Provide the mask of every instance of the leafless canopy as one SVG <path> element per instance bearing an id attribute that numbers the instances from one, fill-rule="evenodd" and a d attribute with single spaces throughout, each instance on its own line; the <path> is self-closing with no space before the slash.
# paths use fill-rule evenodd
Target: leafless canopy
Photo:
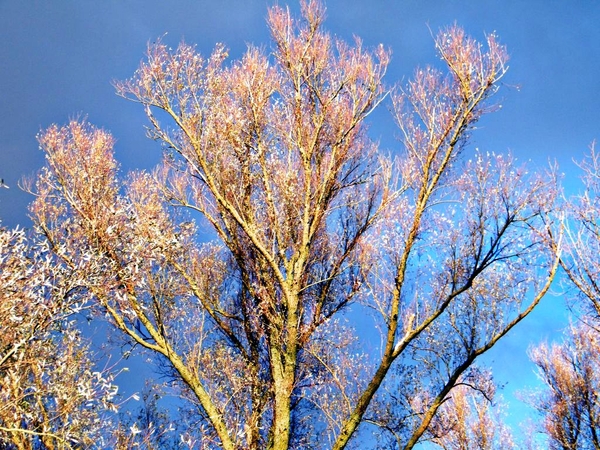
<path id="1" fill-rule="evenodd" d="M 366 119 L 388 92 L 382 81 L 390 56 L 382 46 L 366 51 L 358 39 L 349 45 L 323 31 L 324 7 L 317 1 L 302 1 L 302 19 L 294 20 L 289 11 L 275 5 L 267 14 L 273 42 L 272 53 L 250 46 L 242 59 L 228 63 L 226 50 L 220 46 L 207 58 L 185 43 L 173 51 L 162 43 L 153 44 L 133 78 L 116 85 L 119 94 L 142 105 L 150 121 L 150 136 L 165 145 L 165 160 L 153 173 L 137 172 L 118 179 L 111 134 L 79 121 L 49 128 L 38 138 L 48 163 L 36 182 L 32 216 L 62 265 L 85 276 L 85 286 L 97 306 L 127 338 L 156 355 L 194 411 L 194 425 L 180 440 L 191 447 L 232 449 L 345 448 L 350 442 L 365 447 L 373 434 L 408 449 L 424 438 L 438 410 L 456 387 L 478 379 L 472 364 L 536 306 L 548 289 L 558 265 L 558 246 L 548 239 L 547 225 L 556 190 L 553 179 L 530 174 L 510 156 L 468 152 L 464 149 L 480 115 L 495 108 L 489 101 L 506 69 L 506 51 L 491 34 L 481 46 L 456 26 L 442 31 L 434 40 L 446 70 L 419 68 L 408 85 L 391 89 L 392 107 L 403 145 L 396 158 L 384 156 L 366 134 Z"/>

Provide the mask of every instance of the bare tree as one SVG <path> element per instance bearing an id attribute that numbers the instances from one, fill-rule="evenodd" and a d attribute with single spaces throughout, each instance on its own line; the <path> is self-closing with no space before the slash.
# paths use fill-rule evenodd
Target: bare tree
<path id="1" fill-rule="evenodd" d="M 108 411 L 114 408 L 113 400 L 116 392 L 111 373 L 96 370 L 84 341 L 72 322 L 72 314 L 83 306 L 85 299 L 78 295 L 79 280 L 53 264 L 43 247 L 30 246 L 22 230 L 1 230 L 0 237 L 0 448 L 27 450 L 36 448 L 53 449 L 88 448 L 101 442 L 103 427 L 108 425 Z"/>
<path id="2" fill-rule="evenodd" d="M 201 448 L 342 448 L 372 433 L 372 423 L 399 436 L 399 446 L 411 449 L 423 436 L 458 381 L 472 375 L 472 363 L 533 310 L 548 289 L 558 266 L 558 248 L 548 239 L 547 220 L 557 190 L 553 179 L 529 174 L 510 157 L 477 153 L 465 159 L 463 150 L 479 117 L 493 108 L 488 101 L 506 70 L 506 51 L 489 35 L 486 50 L 456 26 L 440 33 L 435 42 L 447 70 L 418 69 L 412 82 L 392 95 L 393 109 L 402 137 L 403 149 L 395 160 L 384 156 L 367 136 L 365 120 L 387 93 L 382 81 L 390 55 L 381 46 L 371 51 L 335 39 L 321 29 L 325 10 L 318 1 L 304 1 L 300 21 L 278 6 L 269 9 L 268 21 L 274 42 L 272 55 L 252 46 L 238 62 L 226 63 L 227 51 L 220 46 L 206 59 L 185 43 L 172 52 L 162 43 L 153 44 L 132 80 L 116 84 L 119 94 L 143 105 L 151 124 L 150 136 L 165 145 L 165 161 L 151 174 L 138 171 L 119 181 L 111 134 L 78 121 L 44 131 L 39 140 L 49 162 L 38 178 L 31 210 L 37 227 L 47 238 L 61 264 L 86 274 L 86 288 L 115 326 L 138 345 L 160 356 L 162 365 L 196 410 L 195 436 Z M 351 321 L 371 311 L 372 326 L 353 327 Z M 428 392 L 415 411 L 415 395 Z M 381 329 L 381 339 L 373 339 L 373 329 Z"/>
<path id="3" fill-rule="evenodd" d="M 600 252 L 600 155 L 592 144 L 587 158 L 582 161 L 579 165 L 583 172 L 582 180 L 585 187 L 584 193 L 571 199 L 566 202 L 567 217 L 565 226 L 568 238 L 561 264 L 565 270 L 570 280 L 577 289 L 578 301 L 572 304 L 577 314 L 582 313 L 594 322 L 596 327 L 600 318 L 600 260 L 598 256 Z"/>
<path id="4" fill-rule="evenodd" d="M 600 253 L 600 157 L 592 144 L 588 157 L 579 164 L 583 172 L 582 180 L 585 188 L 583 194 L 565 200 L 565 215 L 564 226 L 566 238 L 561 264 L 575 293 L 571 300 L 570 305 L 578 323 L 569 327 L 563 343 L 550 345 L 543 344 L 531 350 L 531 357 L 539 369 L 540 376 L 545 385 L 545 389 L 533 395 L 533 404 L 543 416 L 542 432 L 547 435 L 550 447 L 554 449 L 600 449 L 600 401 L 598 397 L 600 390 L 600 321 L 600 261 L 598 257 Z"/>
<path id="5" fill-rule="evenodd" d="M 496 387 L 488 373 L 484 371 L 478 373 L 480 380 L 463 380 L 453 388 L 445 403 L 441 407 L 427 434 L 430 440 L 444 450 L 478 450 L 511 449 L 517 448 L 514 443 L 510 429 L 503 423 L 502 410 L 502 404 L 495 399 Z"/>
<path id="6" fill-rule="evenodd" d="M 545 385 L 545 389 L 537 394 L 533 404 L 543 416 L 542 431 L 548 436 L 549 448 L 571 450 L 600 448 L 600 336 L 597 331 L 584 323 L 575 326 L 571 326 L 563 343 L 550 345 L 543 344 L 531 350 L 531 358 L 538 367 L 540 376 Z"/>

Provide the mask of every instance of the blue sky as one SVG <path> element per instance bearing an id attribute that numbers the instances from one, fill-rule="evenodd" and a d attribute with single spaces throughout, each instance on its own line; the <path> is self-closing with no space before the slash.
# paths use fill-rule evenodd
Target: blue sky
<path id="1" fill-rule="evenodd" d="M 26 209 L 31 197 L 17 188 L 18 181 L 35 173 L 44 162 L 34 137 L 42 128 L 85 113 L 91 122 L 112 131 L 117 139 L 116 152 L 124 171 L 154 165 L 161 155 L 157 145 L 145 138 L 145 118 L 140 107 L 115 96 L 111 81 L 131 76 L 143 56 L 147 43 L 161 36 L 173 47 L 182 39 L 197 45 L 200 52 L 208 55 L 216 42 L 224 42 L 233 58 L 240 56 L 248 43 L 270 46 L 265 21 L 268 0 L 102 0 L 62 0 L 58 1 L 0 0 L 0 175 L 11 188 L 0 190 L 0 218 L 4 226 L 29 225 Z M 578 187 L 572 159 L 580 159 L 593 139 L 600 138 L 600 1 L 588 0 L 329 0 L 326 28 L 347 40 L 358 34 L 368 47 L 382 43 L 394 52 L 386 82 L 391 84 L 411 76 L 417 66 L 437 62 L 430 31 L 456 22 L 477 38 L 495 31 L 511 53 L 510 69 L 498 98 L 504 108 L 483 121 L 473 137 L 473 145 L 485 151 L 511 151 L 523 161 L 531 159 L 534 166 L 545 167 L 550 159 L 556 159 L 565 173 L 565 187 L 571 193 Z M 529 344 L 556 335 L 565 318 L 560 297 L 548 297 L 541 309 L 518 328 L 488 356 L 500 381 L 507 383 L 506 396 L 512 400 L 512 390 L 536 381 L 524 352 Z M 372 132 L 386 150 L 398 149 L 390 119 L 383 108 L 372 125 Z M 510 414 L 520 417 L 516 405 Z"/>

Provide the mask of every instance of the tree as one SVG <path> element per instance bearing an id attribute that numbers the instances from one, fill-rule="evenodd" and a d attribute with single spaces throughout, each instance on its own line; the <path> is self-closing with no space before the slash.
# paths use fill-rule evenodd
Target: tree
<path id="1" fill-rule="evenodd" d="M 600 358 L 600 261 L 598 257 L 600 253 L 600 157 L 592 144 L 588 157 L 579 164 L 583 172 L 584 194 L 568 199 L 565 203 L 565 218 L 563 226 L 567 237 L 561 264 L 575 293 L 570 306 L 579 322 L 568 329 L 563 343 L 550 345 L 543 344 L 531 350 L 531 358 L 538 367 L 545 389 L 535 395 L 533 403 L 543 417 L 542 432 L 547 435 L 550 447 L 554 449 L 583 449 L 600 448 Z"/>
<path id="2" fill-rule="evenodd" d="M 268 20 L 274 43 L 272 54 L 251 46 L 240 60 L 226 64 L 227 52 L 220 46 L 206 59 L 185 43 L 172 52 L 160 42 L 151 46 L 133 79 L 117 84 L 118 94 L 142 104 L 149 118 L 151 137 L 165 145 L 165 160 L 153 173 L 137 172 L 118 180 L 111 134 L 81 121 L 51 127 L 38 138 L 48 160 L 36 183 L 32 217 L 64 266 L 86 274 L 85 285 L 97 306 L 128 339 L 160 357 L 162 367 L 196 411 L 196 437 L 202 448 L 342 448 L 372 433 L 372 423 L 399 436 L 399 445 L 410 449 L 421 439 L 457 382 L 471 374 L 471 364 L 532 311 L 547 291 L 558 267 L 558 248 L 548 239 L 547 222 L 557 189 L 553 179 L 530 174 L 511 157 L 477 153 L 467 160 L 462 154 L 480 115 L 493 109 L 488 101 L 506 70 L 506 52 L 493 35 L 486 37 L 487 50 L 455 26 L 440 33 L 435 41 L 447 73 L 428 67 L 417 71 L 414 80 L 390 96 L 404 147 L 397 158 L 386 157 L 367 136 L 366 119 L 388 92 L 382 81 L 390 56 L 381 46 L 367 52 L 358 39 L 351 46 L 323 32 L 324 7 L 317 1 L 303 1 L 301 21 L 293 19 L 289 11 L 276 6 L 269 10 Z M 370 312 L 372 325 L 359 327 L 346 324 Z M 428 392 L 416 411 L 412 400 L 417 392 Z M 375 329 L 381 330 L 381 339 L 372 337 Z"/>
<path id="3" fill-rule="evenodd" d="M 582 180 L 585 188 L 584 193 L 567 201 L 565 207 L 567 215 L 565 222 L 566 233 L 568 237 L 567 243 L 561 263 L 569 279 L 577 291 L 577 302 L 572 304 L 576 313 L 583 314 L 597 326 L 600 315 L 600 261 L 598 257 L 600 253 L 600 156 L 592 144 L 588 157 L 582 161 L 579 165 L 583 172 Z"/>
<path id="4" fill-rule="evenodd" d="M 514 443 L 510 429 L 502 422 L 501 411 L 501 403 L 495 402 L 496 387 L 487 372 L 477 373 L 482 380 L 470 380 L 466 379 L 453 388 L 447 400 L 442 406 L 427 433 L 430 437 L 431 441 L 444 450 L 478 450 L 511 449 L 517 448 Z M 481 387 L 474 390 L 473 385 Z"/>
<path id="5" fill-rule="evenodd" d="M 571 326 L 564 342 L 550 346 L 543 344 L 531 350 L 531 358 L 538 367 L 540 376 L 545 385 L 545 389 L 536 395 L 534 404 L 543 417 L 542 431 L 548 436 L 549 448 L 571 450 L 600 448 L 600 335 L 598 331 L 581 322 L 578 326 Z"/>
<path id="6" fill-rule="evenodd" d="M 103 427 L 108 424 L 107 412 L 114 407 L 113 401 L 116 391 L 110 372 L 94 370 L 94 363 L 84 341 L 74 325 L 72 315 L 83 307 L 85 300 L 79 292 L 80 280 L 54 265 L 43 247 L 31 246 L 22 230 L 0 230 L 0 335 L 0 444 L 1 448 L 25 450 L 42 448 L 47 449 L 89 448 L 91 444 L 101 442 Z"/>

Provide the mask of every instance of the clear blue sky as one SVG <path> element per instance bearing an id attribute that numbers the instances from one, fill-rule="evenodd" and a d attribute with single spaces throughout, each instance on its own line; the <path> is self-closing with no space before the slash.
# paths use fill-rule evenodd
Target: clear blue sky
<path id="1" fill-rule="evenodd" d="M 116 152 L 124 170 L 152 166 L 160 157 L 157 145 L 145 138 L 143 109 L 116 96 L 110 81 L 131 76 L 143 56 L 147 42 L 166 34 L 165 41 L 174 47 L 182 38 L 197 45 L 200 52 L 208 55 L 216 42 L 224 42 L 233 58 L 240 56 L 247 43 L 269 46 L 265 17 L 270 0 L 102 0 L 64 0 L 56 1 L 0 0 L 0 175 L 11 188 L 0 190 L 0 218 L 5 226 L 28 225 L 26 206 L 31 198 L 16 187 L 21 178 L 33 175 L 44 162 L 35 139 L 36 132 L 52 123 L 62 123 L 79 114 L 87 114 L 90 121 L 113 132 L 117 140 Z M 368 47 L 382 43 L 394 51 L 387 80 L 390 84 L 409 77 L 417 66 L 437 62 L 430 32 L 456 22 L 479 39 L 486 32 L 496 32 L 511 54 L 510 69 L 498 98 L 504 108 L 482 122 L 482 128 L 474 134 L 473 145 L 483 150 L 503 152 L 509 149 L 518 157 L 542 168 L 550 158 L 558 160 L 566 175 L 565 184 L 570 192 L 578 188 L 571 158 L 581 158 L 590 142 L 600 136 L 600 0 L 331 0 L 326 3 L 328 10 L 326 28 L 347 40 L 358 34 Z M 554 334 L 564 320 L 559 298 L 547 298 L 544 307 L 526 322 L 490 355 L 498 378 L 508 384 L 506 391 L 510 399 L 512 390 L 534 380 L 524 352 L 529 344 Z M 392 150 L 397 147 L 391 122 L 383 110 L 371 128 L 384 147 Z M 296 2 L 290 2 L 292 9 L 297 10 Z"/>

